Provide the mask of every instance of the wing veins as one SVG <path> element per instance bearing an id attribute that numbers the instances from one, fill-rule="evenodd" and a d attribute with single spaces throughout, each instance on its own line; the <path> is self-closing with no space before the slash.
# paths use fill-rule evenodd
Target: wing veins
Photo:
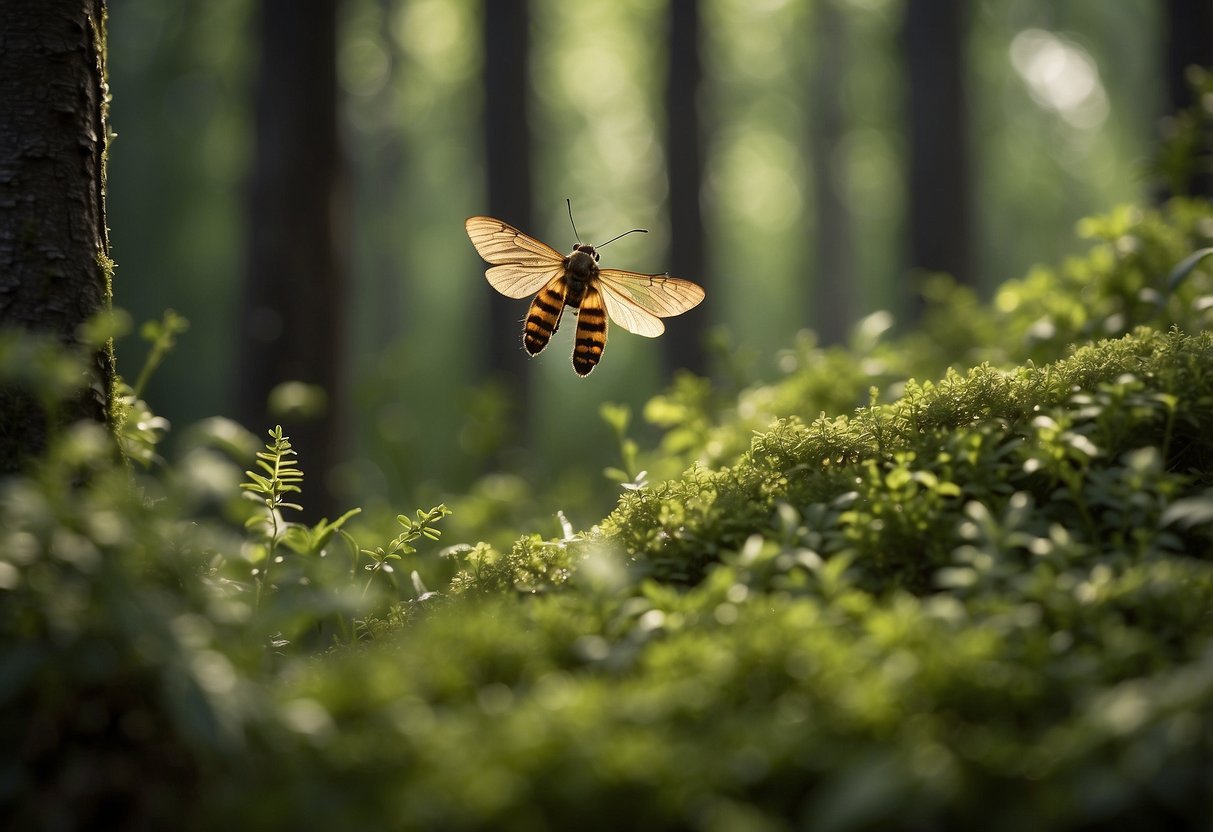
<path id="1" fill-rule="evenodd" d="M 549 246 L 502 221 L 488 217 L 479 216 L 469 218 L 465 223 L 465 229 L 478 254 L 493 266 L 485 271 L 486 278 L 495 289 L 508 297 L 522 298 L 532 294 L 563 273 L 565 258 Z"/>

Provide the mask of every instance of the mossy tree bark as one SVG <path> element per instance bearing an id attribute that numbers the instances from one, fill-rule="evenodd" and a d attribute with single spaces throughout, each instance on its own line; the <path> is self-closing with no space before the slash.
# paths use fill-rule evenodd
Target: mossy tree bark
<path id="1" fill-rule="evenodd" d="M 105 0 L 4 0 L 0 5 L 0 326 L 51 336 L 68 345 L 79 346 L 81 325 L 111 305 L 111 275 L 105 214 L 105 173 L 107 92 L 105 78 Z M 15 472 L 44 448 L 52 423 L 89 419 L 104 422 L 109 419 L 114 373 L 112 345 L 93 353 L 85 392 L 48 415 L 29 391 L 12 385 L 0 390 L 0 473 Z"/>

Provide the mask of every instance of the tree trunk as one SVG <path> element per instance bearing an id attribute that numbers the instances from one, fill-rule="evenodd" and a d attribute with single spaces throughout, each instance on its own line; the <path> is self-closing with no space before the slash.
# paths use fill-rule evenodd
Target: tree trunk
<path id="1" fill-rule="evenodd" d="M 338 504 L 329 484 L 331 470 L 339 459 L 344 427 L 345 391 L 347 205 L 337 123 L 336 31 L 338 0 L 314 0 L 303 14 L 294 0 L 261 0 L 258 42 L 261 61 L 255 91 L 255 138 L 251 177 L 249 236 L 237 371 L 237 410 L 245 424 L 259 434 L 281 422 L 299 453 L 300 466 L 307 474 L 302 502 L 309 518 L 335 513 Z M 297 380 L 324 390 L 324 404 L 316 415 L 281 415 L 268 412 L 268 396 L 275 386 Z"/>
<path id="2" fill-rule="evenodd" d="M 1213 72 L 1213 2 L 1209 0 L 1167 0 L 1167 42 L 1164 50 L 1165 74 L 1168 91 L 1169 113 L 1174 114 L 1193 106 L 1193 90 L 1187 78 L 1189 66 L 1201 66 Z M 1194 172 L 1187 191 L 1188 195 L 1213 198 L 1213 173 L 1205 169 Z M 1213 148 L 1206 147 L 1201 150 L 1207 160 L 1213 152 Z"/>
<path id="3" fill-rule="evenodd" d="M 370 247 L 368 268 L 372 306 L 370 313 L 369 338 L 364 335 L 363 343 L 391 345 L 400 337 L 400 311 L 408 307 L 409 300 L 404 291 L 410 276 L 404 273 L 395 241 L 400 239 L 400 225 L 407 188 L 403 180 L 407 157 L 406 140 L 398 125 L 386 122 L 373 134 L 367 136 L 375 150 L 362 162 L 368 162 L 372 173 L 368 181 L 358 183 L 360 214 L 369 218 L 362 222 L 362 232 L 369 231 Z M 391 108 L 403 81 L 406 60 L 397 36 L 389 34 L 384 37 L 387 64 L 386 77 L 375 99 L 377 107 Z M 382 31 L 390 33 L 394 24 L 393 18 L 400 4 L 395 0 L 377 0 L 376 9 Z"/>
<path id="4" fill-rule="evenodd" d="M 483 46 L 484 130 L 488 213 L 530 234 L 536 234 L 533 221 L 531 141 L 528 92 L 529 86 L 529 3 L 525 0 L 485 0 L 483 8 Z M 521 348 L 521 326 L 518 303 L 486 287 L 482 291 L 487 319 L 484 362 L 490 383 L 506 385 L 515 411 L 507 416 L 517 429 L 527 424 L 529 393 L 528 357 Z M 502 435 L 519 435 L 517 430 L 509 430 Z"/>
<path id="5" fill-rule="evenodd" d="M 844 341 L 855 318 L 857 305 L 852 258 L 852 226 L 847 200 L 838 190 L 835 172 L 835 152 L 846 130 L 845 117 L 841 103 L 846 63 L 846 21 L 833 0 L 824 0 L 815 6 L 812 37 L 816 54 L 810 82 L 809 123 L 809 159 L 812 171 L 815 232 L 812 236 L 814 256 L 814 293 L 810 318 L 823 344 L 837 344 Z"/>
<path id="6" fill-rule="evenodd" d="M 907 129 L 909 144 L 909 172 L 907 218 L 909 233 L 909 268 L 949 273 L 962 283 L 972 283 L 969 165 L 964 80 L 964 28 L 965 0 L 906 0 L 902 48 L 907 72 Z M 911 318 L 921 312 L 921 300 L 913 301 Z"/>
<path id="7" fill-rule="evenodd" d="M 705 242 L 700 195 L 703 178 L 703 156 L 698 94 L 702 73 L 700 50 L 701 27 L 697 0 L 669 0 L 666 100 L 666 153 L 669 182 L 670 240 L 669 270 L 671 274 L 698 282 L 707 289 Z M 677 325 L 669 327 L 662 339 L 664 357 L 668 370 L 685 368 L 703 376 L 707 370 L 704 347 L 707 318 L 701 308 L 678 320 Z"/>
<path id="8" fill-rule="evenodd" d="M 73 347 L 79 344 L 79 326 L 111 305 L 111 274 L 105 214 L 105 154 L 107 137 L 105 71 L 105 0 L 3 0 L 0 4 L 0 326 L 45 334 Z M 0 473 L 14 472 L 44 448 L 51 423 L 108 419 L 114 376 L 112 345 L 92 354 L 87 391 L 52 414 L 44 414 L 28 390 L 0 389 Z"/>

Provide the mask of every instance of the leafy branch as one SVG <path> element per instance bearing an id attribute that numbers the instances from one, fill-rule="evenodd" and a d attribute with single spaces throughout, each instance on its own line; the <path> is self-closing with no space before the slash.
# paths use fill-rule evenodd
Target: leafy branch
<path id="1" fill-rule="evenodd" d="M 441 504 L 427 511 L 417 510 L 415 520 L 404 514 L 398 515 L 397 520 L 405 529 L 385 547 L 360 550 L 371 560 L 363 568 L 371 573 L 363 589 L 362 598 L 366 595 L 376 574 L 391 575 L 394 571 L 390 561 L 401 560 L 403 556 L 417 552 L 412 543 L 422 537 L 437 541 L 442 534 L 435 526 L 440 520 L 452 512 L 445 505 Z"/>
<path id="2" fill-rule="evenodd" d="M 282 519 L 281 509 L 303 510 L 299 504 L 287 501 L 287 495 L 301 492 L 303 473 L 297 466 L 296 453 L 281 426 L 277 425 L 273 430 L 267 431 L 272 441 L 265 445 L 265 450 L 257 453 L 256 465 L 264 474 L 251 470 L 244 471 L 249 481 L 240 484 L 241 488 L 261 499 L 266 514 L 252 516 L 244 523 L 247 529 L 258 527 L 264 529 L 267 548 L 265 566 L 258 577 L 257 590 L 257 602 L 259 606 L 264 588 L 268 586 L 270 570 L 277 557 L 276 549 L 289 524 Z"/>

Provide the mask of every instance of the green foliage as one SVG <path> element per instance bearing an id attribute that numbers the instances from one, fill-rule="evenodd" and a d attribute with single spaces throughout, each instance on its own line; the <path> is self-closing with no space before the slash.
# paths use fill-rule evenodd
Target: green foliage
<path id="1" fill-rule="evenodd" d="M 373 575 L 379 573 L 390 575 L 393 570 L 388 561 L 399 561 L 406 555 L 414 554 L 417 550 L 411 544 L 423 536 L 431 540 L 438 540 L 442 533 L 433 526 L 440 520 L 451 513 L 445 505 L 440 505 L 427 511 L 416 510 L 417 519 L 413 520 L 406 515 L 398 515 L 397 520 L 404 528 L 403 532 L 389 542 L 388 546 L 360 550 L 362 554 L 367 555 L 371 562 L 363 567 Z M 371 585 L 368 578 L 367 589 Z"/>
<path id="2" fill-rule="evenodd" d="M 1213 326 L 1213 274 L 1208 261 L 1192 254 L 1207 247 L 1213 228 L 1213 211 L 1205 201 L 1175 199 L 1156 212 L 1124 206 L 1105 216 L 1082 221 L 1078 232 L 1093 243 L 1086 257 L 1069 259 L 1059 267 L 1036 266 L 1026 277 L 1000 285 L 989 304 L 981 304 L 972 291 L 940 277 L 923 286 L 926 310 L 922 327 L 897 337 L 888 313 L 877 312 L 858 323 L 847 346 L 822 348 L 808 331 L 778 357 L 782 376 L 772 382 L 748 385 L 729 401 L 713 395 L 707 381 L 684 377 L 646 407 L 645 418 L 666 432 L 657 453 L 639 455 L 635 465 L 650 472 L 650 480 L 668 479 L 695 461 L 712 468 L 734 465 L 750 447 L 754 433 L 768 430 L 772 420 L 795 417 L 808 424 L 825 414 L 844 414 L 870 402 L 873 388 L 879 401 L 892 401 L 905 393 L 905 379 L 942 377 L 954 366 L 978 366 L 984 362 L 998 368 L 1055 361 L 1073 344 L 1128 334 L 1142 324 L 1198 332 Z"/>
<path id="3" fill-rule="evenodd" d="M 222 420 L 198 427 L 178 460 L 133 472 L 113 463 L 94 425 L 60 432 L 39 469 L 0 488 L 0 743 L 12 750 L 0 767 L 0 811 L 12 825 L 454 829 L 595 827 L 707 829 L 1034 828 L 1202 828 L 1207 822 L 1213 731 L 1213 335 L 1207 328 L 1208 260 L 1194 260 L 1166 294 L 1167 275 L 1207 243 L 1208 210 L 1178 202 L 1161 215 L 1126 213 L 1088 224 L 1099 240 L 1088 259 L 1011 284 L 985 307 L 963 292 L 937 287 L 936 303 L 961 317 L 895 338 L 879 315 L 859 327 L 849 348 L 821 349 L 806 337 L 786 352 L 784 378 L 725 397 L 687 376 L 645 410 L 666 431 L 660 451 L 642 452 L 624 408 L 602 409 L 619 441 L 625 489 L 611 515 L 581 531 L 553 506 L 560 532 L 425 551 L 449 511 L 445 505 L 401 515 L 384 531 L 356 511 L 308 527 L 285 518 L 301 498 L 302 469 L 281 426 L 258 453 L 253 439 Z M 919 372 L 952 351 L 974 359 L 970 368 Z M 682 475 L 639 477 L 690 460 Z"/>
<path id="4" fill-rule="evenodd" d="M 0 628 L 6 647 L 0 659 L 0 741 L 10 752 L 0 765 L 0 815 L 12 828 L 143 828 L 208 826 L 199 805 L 222 799 L 230 786 L 249 775 L 253 748 L 270 755 L 286 748 L 280 726 L 302 720 L 299 710 L 278 712 L 268 683 L 273 675 L 310 656 L 328 622 L 335 622 L 334 635 L 348 642 L 357 633 L 373 637 L 375 616 L 389 613 L 400 598 L 356 592 L 359 546 L 342 527 L 357 511 L 308 527 L 281 518 L 303 479 L 288 438 L 277 426 L 243 487 L 259 504 L 249 523 L 218 521 L 212 501 L 218 492 L 220 514 L 238 522 L 237 470 L 229 458 L 249 453 L 250 439 L 230 423 L 219 421 L 197 430 L 181 463 L 164 466 L 155 477 L 142 476 L 117 463 L 105 427 L 84 422 L 53 433 L 48 452 L 33 473 L 0 482 Z M 434 525 L 449 511 L 441 506 L 402 520 L 407 531 L 389 544 L 399 555 L 416 552 L 412 540 L 439 537 Z M 45 367 L 71 366 L 50 344 L 13 339 L 14 352 L 46 354 Z M 49 401 L 66 382 L 56 374 L 24 376 Z M 353 554 L 348 567 L 331 568 L 326 546 L 345 539 Z M 229 810 L 245 798 L 232 795 Z"/>
<path id="5" fill-rule="evenodd" d="M 169 428 L 169 421 L 156 415 L 149 405 L 120 377 L 115 384 L 117 406 L 121 409 L 122 415 L 117 434 L 120 448 L 126 458 L 148 468 L 162 461 L 157 452 L 157 447 L 163 440 Z"/>
<path id="6" fill-rule="evenodd" d="M 189 321 L 169 308 L 159 321 L 152 320 L 144 323 L 140 330 L 140 334 L 151 346 L 133 389 L 133 395 L 137 397 L 142 396 L 148 381 L 167 355 L 175 346 L 177 337 L 189 330 Z"/>
<path id="7" fill-rule="evenodd" d="M 205 539 L 175 515 L 162 486 L 147 482 L 146 491 L 132 487 L 127 470 L 115 466 L 102 426 L 79 425 L 56 436 L 35 476 L 8 479 L 0 490 L 0 625 L 4 640 L 0 725 L 4 754 L 0 811 L 11 828 L 137 827 L 171 824 L 198 798 L 198 783 L 240 747 L 245 720 L 256 707 L 244 697 L 248 690 L 238 634 L 244 608 L 203 589 Z"/>
<path id="8" fill-rule="evenodd" d="M 903 399 L 836 420 L 786 421 L 755 437 L 750 454 L 729 470 L 692 469 L 683 478 L 627 494 L 601 529 L 555 542 L 525 536 L 508 556 L 479 545 L 453 553 L 467 566 L 453 584 L 455 603 L 371 652 L 337 656 L 282 694 L 324 714 L 306 734 L 323 789 L 311 811 L 358 793 L 332 820 L 359 824 L 390 815 L 405 827 L 523 827 L 610 817 L 613 824 L 653 828 L 792 827 L 1057 828 L 1154 823 L 1197 829 L 1205 816 L 1213 678 L 1207 659 L 1213 644 L 1213 528 L 1207 464 L 1213 425 L 1213 337 L 1145 331 L 1084 347 L 1063 362 L 1006 373 L 985 366 L 932 383 L 908 383 Z M 359 788 L 367 757 L 391 789 Z"/>
<path id="9" fill-rule="evenodd" d="M 1213 358 L 1211 338 L 1142 330 L 1133 335 L 1080 349 L 1072 357 L 1045 367 L 1023 367 L 1011 374 L 983 365 L 962 376 L 952 371 L 938 383 L 906 383 L 906 395 L 897 402 L 860 409 L 854 417 L 820 418 L 807 426 L 793 418 L 755 436 L 750 450 L 736 467 L 712 472 L 695 468 L 681 481 L 626 495 L 602 527 L 606 538 L 621 544 L 628 555 L 651 563 L 658 578 L 698 582 L 703 566 L 750 535 L 777 526 L 779 503 L 821 514 L 846 533 L 837 543 L 840 550 L 853 549 L 877 582 L 898 581 L 920 588 L 928 570 L 956 546 L 951 530 L 961 495 L 1000 502 L 1019 490 L 1038 496 L 1044 515 L 1089 517 L 1088 499 L 1109 500 L 1123 518 L 1137 517 L 1103 491 L 1118 488 L 1127 493 L 1141 488 L 1140 473 L 1124 456 L 1143 447 L 1154 447 L 1167 476 L 1202 482 L 1211 458 L 1206 413 L 1213 400 L 1213 377 L 1199 367 Z M 1082 532 L 1087 539 L 1097 536 L 1090 519 Z"/>
<path id="10" fill-rule="evenodd" d="M 1206 67 L 1192 66 L 1186 71 L 1194 106 L 1166 118 L 1163 122 L 1163 140 L 1159 145 L 1150 166 L 1151 174 L 1165 184 L 1171 194 L 1180 195 L 1193 193 L 1192 187 L 1198 179 L 1213 176 L 1213 74 Z"/>

